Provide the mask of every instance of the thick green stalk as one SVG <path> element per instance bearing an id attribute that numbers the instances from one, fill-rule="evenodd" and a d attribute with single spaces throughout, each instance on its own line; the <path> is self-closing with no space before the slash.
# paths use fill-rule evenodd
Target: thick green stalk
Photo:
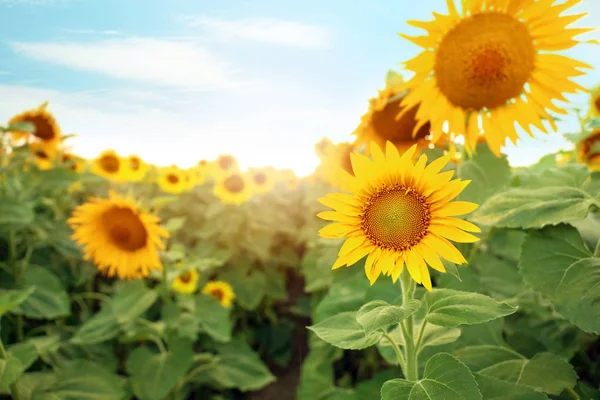
<path id="1" fill-rule="evenodd" d="M 402 332 L 404 337 L 405 347 L 404 346 L 405 352 L 406 368 L 403 372 L 407 380 L 412 381 L 418 381 L 419 377 L 418 375 L 417 352 L 413 336 L 414 328 L 414 319 L 412 315 L 401 323 Z M 403 304 L 414 298 L 415 286 L 414 282 L 411 278 L 406 268 L 401 275 L 401 284 L 403 299 Z"/>

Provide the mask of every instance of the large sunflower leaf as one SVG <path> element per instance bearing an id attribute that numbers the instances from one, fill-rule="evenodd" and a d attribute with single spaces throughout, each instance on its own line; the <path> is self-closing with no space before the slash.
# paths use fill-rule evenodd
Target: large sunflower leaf
<path id="1" fill-rule="evenodd" d="M 330 344 L 340 348 L 357 350 L 369 347 L 377 343 L 382 336 L 382 332 L 372 332 L 368 333 L 364 327 L 357 321 L 357 312 L 344 312 L 326 319 L 313 326 L 307 328 L 314 332 L 322 340 Z"/>

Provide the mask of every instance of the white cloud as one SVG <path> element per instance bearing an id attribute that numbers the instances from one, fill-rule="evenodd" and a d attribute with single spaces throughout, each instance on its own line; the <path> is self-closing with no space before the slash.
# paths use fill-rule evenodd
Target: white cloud
<path id="1" fill-rule="evenodd" d="M 298 22 L 264 18 L 258 19 L 250 19 L 228 20 L 201 15 L 199 16 L 187 16 L 180 18 L 191 26 L 204 28 L 218 38 L 223 39 L 241 39 L 276 44 L 302 47 L 317 48 L 327 47 L 331 41 L 331 32 L 327 29 Z"/>
<path id="2" fill-rule="evenodd" d="M 86 42 L 14 42 L 10 44 L 16 52 L 33 59 L 65 66 L 74 69 L 94 72 L 120 78 L 165 86 L 204 89 L 208 90 L 240 85 L 232 80 L 232 75 L 237 72 L 210 51 L 190 41 L 166 40 L 147 38 L 124 38 Z"/>

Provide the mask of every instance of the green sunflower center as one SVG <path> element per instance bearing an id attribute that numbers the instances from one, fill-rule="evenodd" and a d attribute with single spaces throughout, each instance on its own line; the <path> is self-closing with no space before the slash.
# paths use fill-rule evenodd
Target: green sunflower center
<path id="1" fill-rule="evenodd" d="M 239 193 L 243 191 L 245 187 L 245 185 L 244 180 L 240 176 L 236 174 L 237 175 L 232 175 L 226 178 L 224 182 L 224 186 L 227 190 L 228 191 L 232 193 Z"/>
<path id="2" fill-rule="evenodd" d="M 463 20 L 445 35 L 439 45 L 436 55 L 434 71 L 440 91 L 446 96 L 451 103 L 462 108 L 479 110 L 485 108 L 489 109 L 504 105 L 510 100 L 521 94 L 534 69 L 535 48 L 527 27 L 524 23 L 505 13 L 491 11 L 474 15 Z"/>
<path id="3" fill-rule="evenodd" d="M 106 211 L 102 217 L 102 222 L 112 243 L 120 249 L 127 252 L 134 252 L 145 247 L 148 239 L 148 234 L 146 229 L 139 217 L 130 208 L 113 207 Z"/>
<path id="4" fill-rule="evenodd" d="M 411 188 L 405 186 L 396 185 L 382 189 L 367 202 L 362 218 L 362 229 L 373 244 L 379 247 L 400 251 L 408 250 L 418 244 L 427 233 L 431 218 L 429 206 L 424 197 Z"/>

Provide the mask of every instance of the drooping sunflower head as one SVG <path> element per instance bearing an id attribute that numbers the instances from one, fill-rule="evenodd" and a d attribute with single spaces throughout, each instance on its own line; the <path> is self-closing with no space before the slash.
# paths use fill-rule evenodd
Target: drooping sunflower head
<path id="1" fill-rule="evenodd" d="M 56 157 L 56 153 L 52 149 L 45 146 L 40 142 L 32 142 L 29 146 L 29 150 L 33 157 L 33 161 L 36 166 L 41 170 L 47 170 L 52 169 L 54 165 L 54 161 Z"/>
<path id="2" fill-rule="evenodd" d="M 180 293 L 185 294 L 189 294 L 195 292 L 199 278 L 199 275 L 196 269 L 190 269 L 182 272 L 173 280 L 172 285 L 172 289 Z"/>
<path id="3" fill-rule="evenodd" d="M 66 152 L 62 154 L 62 163 L 64 167 L 76 172 L 79 173 L 83 172 L 85 170 L 86 162 L 83 158 L 77 156 L 71 153 L 66 153 Z"/>
<path id="4" fill-rule="evenodd" d="M 577 151 L 578 161 L 587 164 L 588 168 L 593 171 L 600 171 L 600 129 L 596 129 L 588 136 L 579 143 Z"/>
<path id="5" fill-rule="evenodd" d="M 161 238 L 169 238 L 169 233 L 160 227 L 158 217 L 141 211 L 132 200 L 118 196 L 111 191 L 108 199 L 94 198 L 76 208 L 71 217 L 67 222 L 74 231 L 73 238 L 78 244 L 83 246 L 86 259 L 92 260 L 100 271 L 110 277 L 116 276 L 121 279 L 141 278 L 147 276 L 149 271 L 163 269 L 157 250 L 165 248 Z"/>
<path id="6" fill-rule="evenodd" d="M 451 156 L 440 157 L 427 165 L 427 155 L 421 155 L 415 164 L 412 160 L 418 146 L 416 144 L 401 156 L 392 142 L 388 142 L 385 155 L 376 143 L 371 146 L 372 160 L 361 154 L 352 153 L 352 162 L 356 177 L 348 176 L 347 181 L 352 194 L 330 194 L 320 200 L 322 204 L 334 209 L 317 214 L 320 218 L 336 222 L 328 225 L 319 232 L 321 236 L 331 238 L 346 238 L 333 269 L 354 264 L 366 256 L 365 269 L 366 274 L 372 285 L 381 274 L 388 275 L 397 280 L 405 265 L 413 279 L 431 291 L 432 287 L 428 266 L 441 272 L 446 272 L 440 257 L 457 264 L 466 263 L 465 259 L 449 240 L 460 242 L 474 242 L 480 239 L 464 231 L 481 232 L 478 227 L 455 216 L 467 214 L 478 207 L 474 203 L 452 200 L 462 192 L 470 181 L 452 180 L 453 171 L 441 172 Z"/>
<path id="7" fill-rule="evenodd" d="M 186 179 L 184 171 L 177 167 L 178 166 L 172 165 L 174 166 L 167 167 L 160 170 L 158 175 L 157 182 L 161 190 L 168 193 L 175 194 L 180 194 L 188 189 L 188 183 Z"/>
<path id="8" fill-rule="evenodd" d="M 315 144 L 314 148 L 316 153 L 320 160 L 326 159 L 327 157 L 330 153 L 334 146 L 333 142 L 329 139 L 329 138 L 325 137 Z"/>
<path id="9" fill-rule="evenodd" d="M 33 133 L 22 131 L 14 131 L 10 133 L 15 141 L 19 141 L 24 139 L 28 141 L 38 141 L 42 143 L 45 148 L 57 148 L 61 142 L 61 132 L 58 124 L 55 118 L 47 109 L 47 102 L 37 108 L 26 111 L 12 117 L 9 121 L 9 125 L 20 123 L 29 123 L 33 125 L 34 129 Z"/>
<path id="10" fill-rule="evenodd" d="M 585 89 L 570 79 L 583 74 L 579 69 L 592 67 L 554 52 L 574 47 L 579 41 L 574 37 L 591 29 L 566 27 L 586 14 L 562 15 L 564 11 L 573 6 L 577 1 L 556 2 L 544 0 L 489 0 L 463 1 L 462 14 L 457 11 L 454 0 L 448 0 L 448 15 L 435 14 L 435 20 L 427 22 L 411 21 L 407 23 L 428 32 L 425 36 L 402 36 L 423 48 L 423 52 L 403 65 L 416 75 L 403 87 L 409 92 L 401 103 L 401 115 L 418 106 L 416 117 L 419 124 L 430 122 L 433 143 L 445 134 L 453 137 L 464 136 L 467 150 L 475 149 L 477 138 L 482 130 L 492 151 L 498 156 L 508 137 L 515 144 L 518 136 L 514 123 L 515 121 L 532 136 L 531 125 L 546 133 L 543 118 L 556 130 L 556 125 L 548 111 L 566 115 L 566 110 L 553 104 L 554 100 L 566 100 L 561 93 L 574 93 Z"/>
<path id="11" fill-rule="evenodd" d="M 246 175 L 239 172 L 234 172 L 220 178 L 215 184 L 213 188 L 213 193 L 225 204 L 232 204 L 239 205 L 249 200 L 253 196 L 252 184 Z"/>
<path id="12" fill-rule="evenodd" d="M 369 110 L 361 117 L 361 121 L 354 133 L 356 137 L 355 146 L 365 146 L 367 156 L 371 140 L 376 142 L 382 148 L 387 141 L 391 141 L 400 151 L 405 151 L 417 142 L 421 149 L 427 147 L 430 142 L 426 139 L 429 135 L 430 125 L 428 121 L 418 122 L 416 118 L 417 106 L 414 106 L 397 118 L 398 114 L 402 111 L 401 102 L 406 94 L 403 88 L 404 82 L 399 74 L 389 71 L 386 81 L 386 86 L 383 90 L 379 90 L 378 96 L 369 100 Z"/>
<path id="13" fill-rule="evenodd" d="M 148 166 L 139 156 L 135 155 L 131 155 L 123 160 L 124 164 L 124 168 L 126 168 L 128 172 L 127 175 L 129 181 L 134 182 L 140 182 L 145 178 L 148 171 Z"/>
<path id="14" fill-rule="evenodd" d="M 588 116 L 592 118 L 600 118 L 600 85 L 599 85 L 591 91 L 590 104 L 589 113 L 588 111 Z"/>
<path id="15" fill-rule="evenodd" d="M 275 178 L 271 172 L 265 168 L 259 169 L 250 169 L 247 173 L 248 179 L 252 186 L 252 191 L 257 194 L 264 194 L 270 191 L 274 187 L 275 183 Z"/>
<path id="16" fill-rule="evenodd" d="M 122 158 L 113 150 L 104 150 L 97 158 L 92 161 L 91 171 L 95 174 L 113 180 L 121 180 L 125 175 L 125 164 Z"/>
<path id="17" fill-rule="evenodd" d="M 204 294 L 209 295 L 217 299 L 222 306 L 227 308 L 231 306 L 233 301 L 235 298 L 235 294 L 231 286 L 227 282 L 221 281 L 210 281 L 203 287 L 202 292 Z"/>

